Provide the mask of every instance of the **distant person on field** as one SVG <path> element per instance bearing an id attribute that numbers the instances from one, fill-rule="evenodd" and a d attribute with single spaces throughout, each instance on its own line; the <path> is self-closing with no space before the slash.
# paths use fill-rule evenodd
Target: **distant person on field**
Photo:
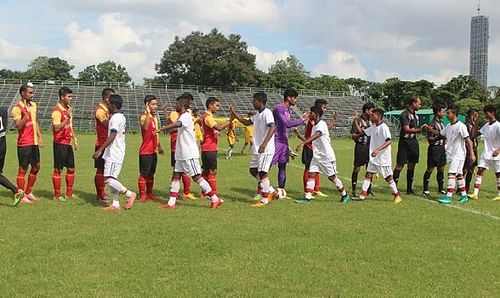
<path id="1" fill-rule="evenodd" d="M 326 176 L 329 180 L 335 184 L 341 196 L 340 202 L 347 203 L 350 199 L 350 198 L 346 191 L 342 182 L 337 175 L 336 157 L 331 144 L 329 129 L 327 123 L 320 118 L 323 116 L 323 110 L 318 106 L 313 106 L 310 110 L 309 118 L 315 123 L 311 133 L 311 136 L 297 146 L 297 152 L 303 144 L 313 143 L 313 157 L 309 167 L 309 175 L 303 200 L 296 200 L 297 203 L 309 203 L 313 198 L 313 194 L 315 181 L 315 177 L 320 173 Z"/>
<path id="2" fill-rule="evenodd" d="M 203 140 L 203 134 L 201 120 L 200 114 L 198 109 L 194 108 L 193 110 L 192 108 L 192 114 L 195 130 L 195 137 L 198 145 L 201 147 L 201 144 Z"/>
<path id="3" fill-rule="evenodd" d="M 94 116 L 96 129 L 96 133 L 95 152 L 105 143 L 108 135 L 108 125 L 110 116 L 109 107 L 109 97 L 116 92 L 111 88 L 104 88 L 101 93 L 102 96 L 101 101 L 95 108 L 94 112 Z M 104 170 L 104 166 L 105 162 L 101 155 L 96 159 L 94 161 L 94 167 L 96 170 L 94 181 L 96 192 L 97 200 L 104 204 L 108 204 L 108 199 L 107 195 L 105 191 Z"/>
<path id="4" fill-rule="evenodd" d="M 478 166 L 478 170 L 474 184 L 474 193 L 468 196 L 473 199 L 478 199 L 480 189 L 485 172 L 490 168 L 495 171 L 497 190 L 497 194 L 493 201 L 500 201 L 500 123 L 497 119 L 495 106 L 491 105 L 486 105 L 483 109 L 487 123 L 483 125 L 479 131 L 484 137 L 484 146 Z"/>
<path id="5" fill-rule="evenodd" d="M 419 144 L 417 138 L 417 134 L 421 132 L 421 128 L 419 126 L 419 118 L 416 113 L 421 107 L 421 99 L 417 96 L 412 96 L 408 102 L 407 109 L 401 113 L 399 118 L 400 122 L 400 136 L 398 144 L 397 163 L 394 172 L 394 180 L 397 184 L 399 180 L 400 174 L 405 164 L 407 164 L 407 194 L 412 195 L 416 195 L 412 187 L 414 178 L 415 165 L 419 162 Z"/>
<path id="6" fill-rule="evenodd" d="M 430 125 L 435 133 L 428 131 L 427 134 L 427 139 L 429 144 L 427 152 L 427 168 L 423 177 L 423 194 L 426 198 L 430 196 L 429 185 L 430 178 L 434 168 L 438 169 L 437 170 L 436 178 L 438 187 L 438 192 L 444 195 L 444 168 L 446 164 L 446 152 L 445 147 L 446 139 L 441 135 L 441 131 L 445 128 L 442 120 L 447 110 L 440 104 L 433 105 L 433 111 L 434 117 L 432 122 Z"/>
<path id="7" fill-rule="evenodd" d="M 0 106 L 0 185 L 8 189 L 12 192 L 14 196 L 13 203 L 14 207 L 18 205 L 24 196 L 24 191 L 13 184 L 8 178 L 3 175 L 3 171 L 5 162 L 5 158 L 7 150 L 6 138 L 6 134 L 8 127 L 8 112 L 6 108 Z"/>
<path id="8" fill-rule="evenodd" d="M 37 104 L 33 101 L 34 93 L 34 89 L 32 83 L 22 84 L 19 90 L 21 99 L 12 109 L 11 114 L 18 132 L 17 147 L 19 167 L 17 177 L 17 183 L 18 189 L 23 189 L 25 194 L 21 201 L 23 203 L 30 203 L 39 199 L 31 192 L 36 181 L 38 173 L 40 169 L 40 154 L 39 147 L 43 147 L 43 140 L 39 125 L 37 121 Z M 25 177 L 31 164 L 31 169 L 29 173 L 27 184 L 25 186 Z"/>
<path id="9" fill-rule="evenodd" d="M 102 158 L 105 160 L 104 171 L 104 175 L 105 183 L 111 188 L 112 196 L 112 204 L 102 209 L 105 211 L 117 211 L 121 210 L 120 207 L 119 194 L 125 194 L 127 199 L 124 209 L 131 209 L 136 198 L 136 193 L 130 190 L 121 183 L 118 179 L 124 161 L 126 146 L 125 139 L 126 119 L 121 108 L 122 108 L 123 100 L 120 95 L 114 94 L 109 97 L 109 109 L 111 116 L 108 125 L 108 136 L 106 140 L 93 155 L 93 157 L 96 161 L 102 154 Z"/>
<path id="10" fill-rule="evenodd" d="M 459 203 L 463 204 L 469 200 L 465 189 L 465 183 L 463 175 L 463 169 L 465 162 L 467 152 L 466 147 L 469 148 L 470 161 L 475 161 L 476 158 L 474 154 L 471 141 L 465 124 L 458 120 L 458 116 L 459 110 L 457 106 L 452 105 L 447 108 L 447 117 L 450 122 L 444 129 L 440 131 L 441 136 L 446 137 L 446 154 L 448 166 L 448 182 L 447 193 L 439 199 L 439 202 L 445 204 L 450 204 L 457 185 L 460 193 Z M 422 127 L 428 130 L 435 134 L 438 132 L 428 125 Z"/>
<path id="11" fill-rule="evenodd" d="M 164 154 L 164 151 L 160 143 L 158 131 L 160 127 L 159 119 L 157 118 L 158 100 L 154 95 L 146 95 L 144 99 L 144 112 L 141 114 L 140 119 L 142 142 L 139 151 L 139 166 L 140 174 L 138 179 L 139 195 L 141 202 L 151 201 L 157 199 L 153 193 L 154 181 L 154 177 L 157 166 L 157 153 Z"/>
<path id="12" fill-rule="evenodd" d="M 54 170 L 53 173 L 52 178 L 54 190 L 54 200 L 64 201 L 73 197 L 73 189 L 75 177 L 75 165 L 73 147 L 78 151 L 79 145 L 72 126 L 73 110 L 72 112 L 71 102 L 73 98 L 73 91 L 67 87 L 61 87 L 59 90 L 59 101 L 52 113 L 53 145 Z M 66 187 L 66 192 L 65 197 L 62 196 L 61 191 L 61 175 L 65 166 L 66 168 L 66 173 L 65 177 Z"/>
<path id="13" fill-rule="evenodd" d="M 226 137 L 228 144 L 229 147 L 226 152 L 225 157 L 227 159 L 232 159 L 232 154 L 234 149 L 235 143 L 239 141 L 236 135 L 235 126 L 235 124 L 232 118 L 227 127 Z"/>
<path id="14" fill-rule="evenodd" d="M 376 108 L 372 111 L 371 120 L 371 127 L 364 129 L 358 125 L 358 121 L 355 121 L 356 129 L 361 132 L 361 135 L 365 135 L 370 137 L 370 151 L 369 160 L 364 181 L 362 187 L 360 198 L 361 200 L 365 200 L 372 180 L 372 176 L 377 173 L 384 177 L 389 186 L 394 198 L 394 203 L 398 205 L 402 200 L 392 175 L 391 135 L 390 130 L 387 124 L 383 122 L 384 111 L 380 108 Z"/>
<path id="15" fill-rule="evenodd" d="M 242 148 L 240 153 L 244 155 L 244 151 L 248 144 L 250 147 L 250 149 L 253 145 L 253 140 L 252 142 L 253 136 L 253 125 L 248 125 L 250 126 L 245 126 L 244 131 L 245 142 L 243 148 Z M 255 115 L 255 113 L 253 112 L 249 112 L 247 115 L 247 119 L 249 119 Z"/>
<path id="16" fill-rule="evenodd" d="M 175 163 L 174 172 L 172 178 L 169 201 L 160 208 L 172 209 L 176 209 L 176 201 L 180 188 L 180 180 L 182 173 L 186 174 L 199 184 L 201 190 L 210 198 L 211 203 L 209 208 L 214 209 L 219 208 L 222 204 L 222 200 L 218 198 L 215 192 L 207 181 L 201 175 L 201 168 L 199 162 L 199 151 L 196 145 L 196 141 L 194 133 L 194 123 L 191 115 L 188 109 L 190 105 L 189 99 L 181 96 L 177 100 L 176 107 L 179 117 L 176 121 L 162 127 L 161 130 L 177 129 L 177 136 L 175 154 Z"/>
<path id="17" fill-rule="evenodd" d="M 356 190 L 358 178 L 359 171 L 362 166 L 367 166 L 369 161 L 369 151 L 370 137 L 365 135 L 361 135 L 361 131 L 357 131 L 357 127 L 361 127 L 362 129 L 366 129 L 371 126 L 370 117 L 371 119 L 371 114 L 375 106 L 373 103 L 369 102 L 363 105 L 361 115 L 358 117 L 354 117 L 352 125 L 351 130 L 351 138 L 355 141 L 354 156 L 354 165 L 351 177 L 352 197 L 357 197 Z M 371 191 L 371 186 L 368 192 L 369 194 Z M 358 121 L 357 125 L 353 122 Z"/>
<path id="18" fill-rule="evenodd" d="M 250 119 L 246 119 L 237 113 L 233 106 L 230 107 L 231 114 L 245 126 L 254 125 L 253 144 L 252 148 L 253 154 L 249 169 L 250 174 L 257 179 L 257 183 L 261 189 L 260 194 L 260 200 L 251 207 L 260 207 L 267 206 L 272 198 L 274 190 L 271 185 L 268 173 L 270 169 L 275 150 L 275 146 L 274 133 L 276 129 L 273 113 L 266 107 L 267 99 L 267 95 L 262 92 L 258 92 L 253 95 L 253 100 L 252 104 L 257 113 Z"/>

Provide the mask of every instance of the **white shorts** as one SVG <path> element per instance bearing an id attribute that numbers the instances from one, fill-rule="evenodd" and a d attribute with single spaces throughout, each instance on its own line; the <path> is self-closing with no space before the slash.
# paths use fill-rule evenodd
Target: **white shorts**
<path id="1" fill-rule="evenodd" d="M 111 177 L 117 179 L 120 173 L 123 163 L 118 163 L 105 161 L 104 168 L 104 177 Z"/>
<path id="2" fill-rule="evenodd" d="M 313 173 L 318 173 L 318 172 L 327 177 L 331 177 L 332 176 L 337 175 L 336 161 L 327 162 L 321 161 L 318 160 L 313 158 L 311 161 L 308 172 Z"/>
<path id="3" fill-rule="evenodd" d="M 465 162 L 465 160 L 452 160 L 448 162 L 448 173 L 461 174 L 459 175 L 463 174 L 463 169 Z"/>
<path id="4" fill-rule="evenodd" d="M 264 154 L 253 154 L 250 164 L 250 168 L 257 168 L 259 172 L 269 172 L 273 158 L 274 154 L 268 154 L 262 153 Z"/>
<path id="5" fill-rule="evenodd" d="M 490 169 L 490 168 L 495 170 L 495 173 L 500 173 L 500 160 L 494 160 L 484 159 L 480 159 L 480 160 L 477 167 L 479 168 Z"/>
<path id="6" fill-rule="evenodd" d="M 191 177 L 202 174 L 201 173 L 201 167 L 198 159 L 196 157 L 195 159 L 181 160 L 176 160 L 174 170 L 174 172 L 180 173 L 184 173 L 190 176 Z"/>
<path id="7" fill-rule="evenodd" d="M 372 173 L 378 173 L 385 179 L 388 177 L 393 175 L 393 172 L 391 166 L 381 166 L 373 164 L 371 161 L 368 164 L 367 168 L 367 172 Z"/>

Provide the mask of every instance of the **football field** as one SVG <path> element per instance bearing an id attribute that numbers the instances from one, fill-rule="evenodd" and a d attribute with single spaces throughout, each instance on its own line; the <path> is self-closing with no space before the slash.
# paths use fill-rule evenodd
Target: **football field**
<path id="1" fill-rule="evenodd" d="M 248 165 L 251 155 L 235 153 L 232 160 L 225 160 L 223 151 L 219 151 L 218 190 L 225 202 L 219 210 L 209 210 L 207 200 L 179 201 L 176 210 L 157 209 L 159 202 L 142 203 L 137 200 L 132 210 L 112 213 L 102 211 L 95 199 L 92 160 L 95 135 L 79 135 L 80 149 L 76 154 L 76 174 L 75 193 L 78 197 L 66 202 L 52 201 L 52 150 L 51 135 L 45 134 L 46 145 L 41 151 L 42 168 L 33 192 L 42 199 L 38 202 L 13 208 L 10 191 L 0 189 L 0 297 L 27 296 L 47 297 L 70 296 L 128 297 L 169 296 L 253 296 L 268 297 L 287 296 L 443 296 L 500 297 L 500 203 L 491 200 L 496 194 L 494 173 L 487 172 L 478 201 L 470 201 L 464 205 L 458 205 L 456 195 L 451 206 L 437 204 L 435 173 L 431 177 L 432 201 L 416 196 L 405 196 L 406 170 L 401 175 L 402 204 L 394 205 L 387 185 L 383 179 L 374 180 L 374 196 L 363 202 L 339 203 L 339 196 L 334 185 L 322 176 L 322 191 L 328 194 L 329 198 L 316 198 L 310 205 L 297 205 L 291 200 L 272 201 L 267 208 L 250 208 L 256 187 L 254 179 L 248 174 Z M 124 185 L 137 192 L 139 134 L 127 135 L 127 156 L 120 178 Z M 353 142 L 346 139 L 333 139 L 339 174 L 349 193 L 353 156 Z M 168 154 L 159 157 L 154 192 L 165 201 L 170 187 L 170 158 Z M 290 197 L 302 197 L 302 165 L 299 157 L 288 166 L 287 192 Z M 15 134 L 8 134 L 9 145 L 4 172 L 14 183 L 17 170 Z M 415 175 L 415 191 L 420 194 L 426 158 L 426 144 L 421 141 L 421 159 Z M 276 187 L 276 168 L 271 171 L 271 183 Z M 162 137 L 162 142 L 168 152 L 168 137 Z M 200 188 L 194 183 L 192 189 L 198 197 Z M 240 139 L 235 151 L 239 152 L 242 145 Z M 225 140 L 221 140 L 220 148 L 226 146 Z M 395 157 L 397 144 L 392 144 Z"/>

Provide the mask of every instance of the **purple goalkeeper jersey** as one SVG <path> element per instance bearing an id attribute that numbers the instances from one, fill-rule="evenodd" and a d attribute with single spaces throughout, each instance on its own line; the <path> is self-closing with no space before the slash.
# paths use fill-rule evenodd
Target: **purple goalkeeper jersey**
<path id="1" fill-rule="evenodd" d="M 274 135 L 275 143 L 279 143 L 288 145 L 288 129 L 305 124 L 302 119 L 290 119 L 291 115 L 290 110 L 284 103 L 280 103 L 275 107 L 273 111 L 273 115 L 275 120 L 276 130 Z"/>

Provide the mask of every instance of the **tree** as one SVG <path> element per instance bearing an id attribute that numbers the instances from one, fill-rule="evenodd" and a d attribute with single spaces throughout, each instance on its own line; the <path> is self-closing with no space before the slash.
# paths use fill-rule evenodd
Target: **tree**
<path id="1" fill-rule="evenodd" d="M 79 73 L 79 80 L 84 81 L 112 82 L 130 82 L 131 78 L 128 73 L 125 67 L 110 60 L 103 62 L 96 65 L 92 65 L 85 67 L 85 69 Z"/>
<path id="2" fill-rule="evenodd" d="M 66 60 L 56 57 L 39 56 L 32 61 L 28 66 L 25 76 L 30 79 L 35 80 L 68 80 L 73 78 L 70 73 L 74 68 L 74 66 L 69 64 Z"/>
<path id="3" fill-rule="evenodd" d="M 457 101 L 458 98 L 457 95 L 444 89 L 440 87 L 434 90 L 431 96 L 433 104 L 434 103 L 438 103 L 443 105 L 446 106 L 453 104 Z"/>
<path id="4" fill-rule="evenodd" d="M 177 35 L 174 41 L 164 53 L 160 61 L 155 67 L 158 74 L 164 74 L 170 83 L 179 84 L 192 84 L 216 86 L 245 86 L 249 85 L 254 81 L 255 65 L 255 55 L 249 53 L 245 42 L 241 41 L 241 35 L 231 34 L 227 37 L 217 31 L 217 29 L 213 29 L 208 35 L 198 31 L 193 32 L 181 40 Z"/>
<path id="5" fill-rule="evenodd" d="M 337 78 L 336 76 L 324 75 L 320 75 L 322 76 L 310 78 L 307 80 L 306 87 L 309 89 L 319 90 L 338 91 L 342 91 L 349 92 L 349 87 L 345 80 Z"/>
<path id="6" fill-rule="evenodd" d="M 305 89 L 307 82 L 309 78 L 309 73 L 305 70 L 304 65 L 294 56 L 292 55 L 283 60 L 279 60 L 269 68 L 268 74 L 268 81 L 269 87 L 279 88 L 288 87 L 292 87 L 298 89 Z"/>
<path id="7" fill-rule="evenodd" d="M 480 99 L 478 100 L 484 101 L 488 98 L 487 89 L 472 77 L 467 75 L 460 75 L 460 76 L 452 78 L 449 82 L 440 87 L 441 88 L 454 94 L 460 99 L 469 98 Z"/>
<path id="8" fill-rule="evenodd" d="M 25 73 L 20 71 L 15 71 L 8 69 L 1 69 L 0 72 L 0 78 L 3 79 L 23 79 L 25 75 Z"/>

